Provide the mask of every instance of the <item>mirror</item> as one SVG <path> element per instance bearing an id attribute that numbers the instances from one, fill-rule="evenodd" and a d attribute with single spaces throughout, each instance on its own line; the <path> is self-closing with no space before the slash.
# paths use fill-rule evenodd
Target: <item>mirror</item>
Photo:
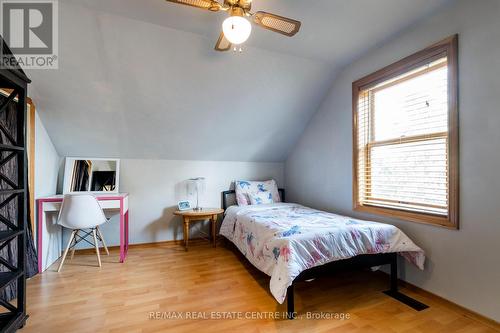
<path id="1" fill-rule="evenodd" d="M 65 164 L 64 178 L 63 193 L 85 192 L 104 193 L 118 193 L 119 183 L 119 159 L 91 158 L 73 158 L 67 157 Z"/>

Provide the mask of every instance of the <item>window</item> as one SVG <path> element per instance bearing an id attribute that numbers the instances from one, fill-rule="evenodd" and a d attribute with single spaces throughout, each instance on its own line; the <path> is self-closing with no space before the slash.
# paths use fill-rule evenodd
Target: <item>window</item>
<path id="1" fill-rule="evenodd" d="M 458 161 L 457 54 L 458 36 L 453 36 L 353 83 L 353 158 L 354 168 L 353 191 L 354 209 L 371 213 L 391 216 L 416 222 L 429 223 L 458 229 Z"/>

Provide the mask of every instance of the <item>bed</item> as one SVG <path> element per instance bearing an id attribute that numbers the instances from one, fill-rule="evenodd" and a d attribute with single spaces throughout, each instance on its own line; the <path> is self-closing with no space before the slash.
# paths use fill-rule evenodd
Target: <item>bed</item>
<path id="1" fill-rule="evenodd" d="M 258 269 L 271 277 L 270 284 L 270 292 L 281 305 L 287 298 L 287 312 L 290 320 L 296 316 L 294 309 L 294 285 L 298 282 L 336 271 L 380 266 L 388 264 L 391 266 L 390 287 L 386 294 L 418 310 L 422 310 L 427 306 L 398 292 L 397 285 L 397 258 L 398 254 L 420 269 L 424 268 L 425 255 L 423 250 L 413 243 L 403 232 L 393 225 L 367 221 L 320 211 L 296 204 L 282 202 L 258 205 L 238 206 L 234 204 L 235 191 L 226 191 L 221 194 L 225 216 L 219 233 L 228 240 Z M 285 193 L 284 189 L 278 189 L 283 202 Z"/>

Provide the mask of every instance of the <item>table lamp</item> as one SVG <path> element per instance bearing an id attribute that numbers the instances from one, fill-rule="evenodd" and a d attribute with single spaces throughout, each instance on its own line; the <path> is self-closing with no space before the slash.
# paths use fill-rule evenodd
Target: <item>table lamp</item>
<path id="1" fill-rule="evenodd" d="M 196 178 L 192 178 L 188 180 L 188 193 L 193 196 L 195 192 L 196 194 L 196 205 L 194 209 L 192 210 L 199 211 L 203 209 L 199 206 L 199 198 L 201 194 L 202 196 L 205 190 L 205 178 L 203 177 L 198 177 Z"/>

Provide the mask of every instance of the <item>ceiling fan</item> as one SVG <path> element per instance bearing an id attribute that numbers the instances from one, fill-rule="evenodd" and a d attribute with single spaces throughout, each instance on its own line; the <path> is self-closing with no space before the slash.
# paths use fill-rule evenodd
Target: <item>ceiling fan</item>
<path id="1" fill-rule="evenodd" d="M 300 21 L 261 11 L 254 13 L 250 13 L 252 0 L 224 0 L 223 5 L 215 0 L 166 0 L 166 1 L 190 6 L 208 10 L 213 12 L 226 11 L 229 13 L 229 17 L 224 20 L 221 33 L 215 47 L 217 51 L 229 51 L 233 45 L 239 45 L 245 42 L 249 37 L 251 33 L 252 27 L 247 17 L 252 17 L 255 24 L 264 28 L 284 35 L 290 37 L 295 35 L 299 30 L 301 25 Z"/>

